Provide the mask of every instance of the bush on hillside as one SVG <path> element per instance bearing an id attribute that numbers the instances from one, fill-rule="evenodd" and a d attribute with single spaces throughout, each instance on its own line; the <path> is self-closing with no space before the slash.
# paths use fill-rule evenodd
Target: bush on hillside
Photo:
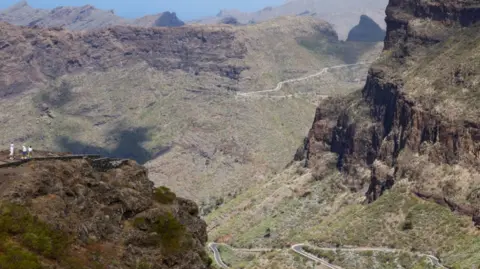
<path id="1" fill-rule="evenodd" d="M 154 191 L 154 199 L 158 202 L 164 204 L 171 204 L 176 199 L 176 195 L 168 188 L 163 186 L 162 187 L 156 188 Z"/>
<path id="2" fill-rule="evenodd" d="M 149 236 L 143 240 L 141 240 L 140 244 L 147 246 L 161 247 L 165 252 L 167 254 L 175 253 L 181 250 L 184 243 L 185 236 L 186 230 L 185 226 L 178 221 L 173 214 L 168 212 L 161 216 L 157 217 L 152 220 L 148 220 L 144 218 L 136 218 L 133 223 L 134 227 L 141 230 L 145 230 L 149 232 Z"/>

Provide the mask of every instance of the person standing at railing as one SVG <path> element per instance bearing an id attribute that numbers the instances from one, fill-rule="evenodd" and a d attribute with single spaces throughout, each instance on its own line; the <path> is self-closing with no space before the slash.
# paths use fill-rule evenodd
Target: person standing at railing
<path id="1" fill-rule="evenodd" d="M 14 145 L 15 144 L 11 143 L 10 148 L 10 152 L 9 156 L 12 161 L 14 158 Z"/>
<path id="2" fill-rule="evenodd" d="M 27 149 L 25 145 L 23 145 L 22 148 L 22 159 L 27 159 Z"/>
<path id="3" fill-rule="evenodd" d="M 29 159 L 33 157 L 32 154 L 33 156 L 33 151 L 32 146 L 29 146 L 28 151 L 28 157 Z"/>

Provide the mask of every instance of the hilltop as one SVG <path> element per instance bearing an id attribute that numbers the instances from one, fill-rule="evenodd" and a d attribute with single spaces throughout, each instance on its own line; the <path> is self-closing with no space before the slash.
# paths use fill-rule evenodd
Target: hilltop
<path id="1" fill-rule="evenodd" d="M 15 26 L 4 23 L 0 24 L 0 33 L 4 38 L 0 44 L 0 89 L 3 129 L 1 143 L 7 146 L 11 141 L 31 143 L 35 148 L 41 148 L 78 153 L 94 153 L 110 156 L 134 159 L 150 168 L 151 178 L 156 184 L 170 187 L 181 196 L 193 199 L 198 202 L 209 200 L 203 207 L 208 207 L 236 194 L 269 172 L 281 170 L 290 160 L 291 154 L 303 139 L 313 116 L 311 112 L 320 98 L 358 89 L 367 71 L 367 64 L 330 70 L 317 78 L 284 85 L 279 91 L 243 97 L 239 94 L 274 89 L 280 81 L 318 73 L 325 67 L 373 60 L 381 48 L 381 44 L 373 43 L 357 44 L 339 41 L 330 24 L 308 17 L 285 17 L 264 23 L 246 26 L 213 25 L 166 28 L 147 28 L 124 26 L 85 32 L 73 32 L 63 29 L 46 29 Z"/>
<path id="2" fill-rule="evenodd" d="M 385 30 L 384 13 L 388 0 L 371 0 L 367 1 L 345 0 L 338 1 L 326 0 L 293 0 L 279 6 L 267 7 L 256 12 L 249 13 L 236 10 L 222 10 L 215 16 L 194 21 L 191 23 L 204 23 L 208 24 L 217 23 L 222 23 L 227 18 L 235 18 L 239 23 L 248 24 L 261 22 L 284 16 L 302 16 L 311 17 L 326 21 L 333 25 L 341 40 L 345 40 L 349 32 L 357 23 L 361 15 L 366 15 L 371 18 Z"/>
<path id="3" fill-rule="evenodd" d="M 48 27 L 46 28 L 62 27 L 72 30 L 90 30 L 108 27 L 118 25 L 129 25 L 147 27 L 161 26 L 166 27 L 182 26 L 185 23 L 178 19 L 175 13 L 167 12 L 151 15 L 136 19 L 128 19 L 117 16 L 113 10 L 101 10 L 89 5 L 78 7 L 61 6 L 51 10 L 43 9 L 37 9 L 30 6 L 27 2 L 23 0 L 16 4 L 4 10 L 0 10 L 0 21 L 7 22 L 16 25 L 35 27 Z"/>
<path id="4" fill-rule="evenodd" d="M 248 190 L 207 217 L 208 225 L 215 227 L 210 233 L 212 239 L 241 247 L 267 247 L 284 248 L 292 243 L 307 242 L 316 247 L 369 247 L 401 249 L 405 252 L 429 253 L 440 258 L 444 266 L 451 268 L 471 268 L 480 266 L 480 250 L 478 183 L 478 96 L 477 92 L 480 40 L 478 24 L 480 9 L 476 1 L 399 1 L 391 0 L 387 9 L 387 35 L 382 56 L 371 66 L 364 90 L 326 100 L 317 107 L 314 121 L 304 145 L 296 152 L 296 161 L 283 172 L 272 176 Z M 366 251 L 358 257 L 344 250 L 335 252 L 317 251 L 318 255 L 344 268 L 390 268 L 389 266 L 408 268 L 431 268 L 423 262 L 374 251 Z M 280 268 L 309 268 L 305 261 L 300 261 L 289 251 L 280 251 L 273 254 L 260 255 L 242 263 L 249 268 L 261 268 L 276 265 Z"/>

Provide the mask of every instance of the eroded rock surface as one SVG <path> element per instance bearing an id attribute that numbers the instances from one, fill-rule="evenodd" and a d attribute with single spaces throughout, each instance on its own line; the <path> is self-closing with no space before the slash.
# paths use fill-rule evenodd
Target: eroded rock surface
<path id="1" fill-rule="evenodd" d="M 166 188 L 155 189 L 152 183 L 148 178 L 146 169 L 133 161 L 126 161 L 116 168 L 101 171 L 92 166 L 92 159 L 64 161 L 60 160 L 44 161 L 33 161 L 15 168 L 0 169 L 0 205 L 19 205 L 59 234 L 66 234 L 70 238 L 64 250 L 58 250 L 59 254 L 52 259 L 37 252 L 42 268 L 75 268 L 70 258 L 75 257 L 75 263 L 83 268 L 90 268 L 95 264 L 104 268 L 138 268 L 139 264 L 144 264 L 145 268 L 210 268 L 210 261 L 205 251 L 205 245 L 207 238 L 205 222 L 198 217 L 198 206 L 189 200 L 178 198 Z M 34 251 L 36 247 L 21 241 L 20 246 L 27 251 Z M 5 219 L 8 215 L 2 206 L 0 217 Z M 4 232 L 5 225 L 0 228 Z M 11 239 L 17 240 L 18 236 Z"/>
<path id="2" fill-rule="evenodd" d="M 477 23 L 480 17 L 480 10 L 475 1 L 399 1 L 391 0 L 387 9 L 387 31 L 384 54 L 371 69 L 361 97 L 352 97 L 338 114 L 336 122 L 326 115 L 335 111 L 319 107 L 310 135 L 309 157 L 313 167 L 316 154 L 325 147 L 338 154 L 337 166 L 348 175 L 364 175 L 365 168 L 373 172 L 367 186 L 360 180 L 349 182 L 358 190 L 365 190 L 369 201 L 375 200 L 396 181 L 407 178 L 412 184 L 412 188 L 418 193 L 430 193 L 426 197 L 437 197 L 455 211 L 476 216 L 480 203 L 472 198 L 479 181 L 478 172 L 480 145 L 479 108 L 474 104 L 477 100 L 478 63 L 477 54 L 473 53 L 480 45 Z"/>

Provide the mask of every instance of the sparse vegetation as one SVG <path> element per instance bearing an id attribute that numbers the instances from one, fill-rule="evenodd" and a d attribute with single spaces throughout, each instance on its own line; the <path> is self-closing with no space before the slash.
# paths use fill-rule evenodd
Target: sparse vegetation
<path id="1" fill-rule="evenodd" d="M 156 188 L 154 191 L 154 200 L 160 203 L 165 204 L 171 204 L 176 198 L 176 194 L 172 192 L 169 188 L 163 186 Z"/>
<path id="2" fill-rule="evenodd" d="M 63 258 L 71 242 L 67 234 L 59 230 L 52 229 L 50 226 L 42 222 L 30 214 L 26 208 L 15 204 L 4 204 L 0 206 L 0 236 L 2 240 L 0 240 L 0 268 L 41 268 L 40 265 L 38 255 L 44 258 L 60 260 Z"/>
<path id="3" fill-rule="evenodd" d="M 139 243 L 143 245 L 161 247 L 163 251 L 167 254 L 177 253 L 184 247 L 186 242 L 185 240 L 186 230 L 185 226 L 178 221 L 172 213 L 167 212 L 150 220 L 143 218 L 138 218 L 134 219 L 133 224 L 136 228 L 149 231 L 149 236 Z"/>
<path id="4" fill-rule="evenodd" d="M 327 242 L 333 244 L 337 243 L 351 245 L 388 246 L 401 249 L 410 249 L 415 252 L 430 253 L 438 253 L 444 264 L 450 266 L 459 266 L 466 268 L 480 264 L 480 256 L 467 253 L 474 253 L 480 249 L 480 235 L 474 229 L 469 218 L 454 215 L 449 209 L 431 202 L 426 202 L 396 189 L 381 197 L 379 200 L 368 206 L 348 206 L 336 214 L 329 217 L 312 230 L 321 232 L 312 232 L 310 236 L 315 242 Z M 405 217 L 412 224 L 411 229 L 404 230 Z"/>

